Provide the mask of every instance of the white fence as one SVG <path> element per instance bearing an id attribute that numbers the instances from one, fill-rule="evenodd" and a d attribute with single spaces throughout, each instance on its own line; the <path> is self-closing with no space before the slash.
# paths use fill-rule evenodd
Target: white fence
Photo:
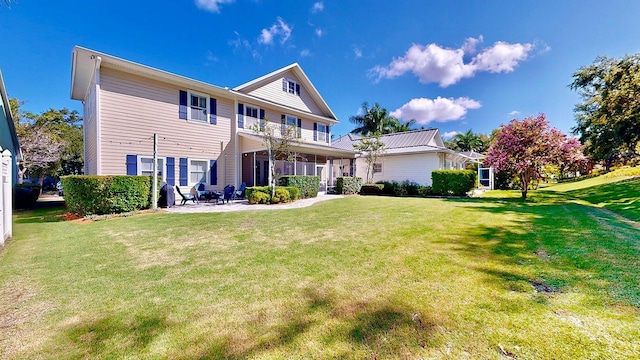
<path id="1" fill-rule="evenodd" d="M 12 236 L 12 217 L 13 207 L 12 209 L 13 200 L 12 183 L 13 173 L 12 155 L 10 151 L 5 149 L 5 150 L 1 152 L 0 165 L 0 232 L 2 235 L 0 238 L 0 246 L 4 245 L 6 239 Z"/>

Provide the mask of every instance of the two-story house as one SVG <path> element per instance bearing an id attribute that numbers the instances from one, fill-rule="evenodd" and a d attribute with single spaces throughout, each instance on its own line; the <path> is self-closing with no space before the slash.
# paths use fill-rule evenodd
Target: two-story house
<path id="1" fill-rule="evenodd" d="M 71 98 L 82 101 L 84 110 L 85 173 L 101 175 L 151 175 L 153 171 L 153 135 L 158 134 L 157 152 L 159 176 L 169 184 L 188 188 L 203 181 L 209 190 L 221 190 L 227 183 L 237 186 L 244 181 L 248 186 L 266 184 L 270 181 L 269 160 L 263 140 L 253 129 L 266 120 L 273 126 L 291 125 L 297 128 L 297 138 L 292 147 L 296 157 L 293 162 L 276 160 L 276 172 L 283 175 L 318 175 L 321 179 L 321 192 L 339 176 L 353 173 L 355 150 L 331 147 L 331 128 L 339 121 L 297 63 L 288 66 L 234 88 L 220 87 L 81 47 L 75 47 L 72 53 Z M 335 169 L 341 169 L 344 173 L 339 175 Z"/>

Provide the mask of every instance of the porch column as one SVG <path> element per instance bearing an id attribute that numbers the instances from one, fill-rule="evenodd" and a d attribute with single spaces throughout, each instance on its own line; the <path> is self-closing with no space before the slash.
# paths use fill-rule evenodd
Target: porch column
<path id="1" fill-rule="evenodd" d="M 256 153 L 254 150 L 253 155 L 253 160 L 252 164 L 253 174 L 253 186 L 257 186 L 256 177 L 256 166 L 257 168 L 256 161 Z"/>
<path id="2" fill-rule="evenodd" d="M 298 156 L 297 152 L 294 152 L 294 176 L 298 175 L 297 174 L 297 154 Z"/>

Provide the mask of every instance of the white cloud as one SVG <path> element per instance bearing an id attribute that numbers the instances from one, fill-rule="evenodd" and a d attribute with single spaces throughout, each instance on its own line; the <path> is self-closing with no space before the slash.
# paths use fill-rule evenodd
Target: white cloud
<path id="1" fill-rule="evenodd" d="M 312 14 L 313 13 L 322 12 L 324 9 L 324 5 L 322 1 L 320 1 L 315 3 L 314 3 L 311 9 Z"/>
<path id="2" fill-rule="evenodd" d="M 322 37 L 324 33 L 322 29 L 321 28 L 317 28 L 315 31 L 315 33 L 318 37 Z"/>
<path id="3" fill-rule="evenodd" d="M 212 51 L 208 50 L 206 53 L 206 60 L 209 62 L 217 62 L 219 60 L 217 56 L 215 56 L 215 55 Z"/>
<path id="4" fill-rule="evenodd" d="M 279 38 L 281 44 L 284 44 L 289 38 L 293 29 L 287 24 L 286 24 L 282 18 L 278 17 L 275 24 L 274 24 L 268 29 L 262 29 L 261 33 L 258 39 L 258 42 L 264 44 L 272 44 L 275 38 Z"/>
<path id="5" fill-rule="evenodd" d="M 433 121 L 442 122 L 458 120 L 464 117 L 469 109 L 476 109 L 481 107 L 480 102 L 466 97 L 452 98 L 447 98 L 437 97 L 436 99 L 420 98 L 413 99 L 389 114 L 397 118 L 405 120 L 415 119 L 418 125 L 426 125 Z"/>
<path id="6" fill-rule="evenodd" d="M 359 48 L 355 46 L 354 45 L 353 50 L 354 54 L 356 58 L 361 58 L 363 55 L 362 50 Z"/>
<path id="7" fill-rule="evenodd" d="M 514 110 L 506 114 L 509 116 L 514 116 L 520 114 L 520 111 Z"/>
<path id="8" fill-rule="evenodd" d="M 483 40 L 482 35 L 478 38 L 468 38 L 460 49 L 445 48 L 436 44 L 429 44 L 425 46 L 416 44 L 412 45 L 402 57 L 394 58 L 388 66 L 376 66 L 369 70 L 369 75 L 378 81 L 384 78 L 394 78 L 410 72 L 417 76 L 421 83 L 438 83 L 443 88 L 454 84 L 465 78 L 473 77 L 477 72 L 486 71 L 495 73 L 506 72 L 512 72 L 519 62 L 526 60 L 528 55 L 534 47 L 534 44 L 528 43 L 522 44 L 518 43 L 512 44 L 500 41 L 489 47 L 483 49 L 468 62 L 464 62 L 464 56 L 475 53 L 477 44 Z"/>
<path id="9" fill-rule="evenodd" d="M 300 52 L 300 56 L 303 57 L 307 57 L 311 55 L 310 51 L 308 49 L 304 49 Z"/>
<path id="10" fill-rule="evenodd" d="M 231 3 L 232 3 L 236 0 L 195 0 L 195 3 L 198 8 L 208 11 L 218 13 L 220 13 L 220 4 Z"/>
<path id="11" fill-rule="evenodd" d="M 442 136 L 443 138 L 448 139 L 452 138 L 458 134 L 460 134 L 460 132 L 455 131 L 451 131 L 449 132 L 445 132 Z"/>

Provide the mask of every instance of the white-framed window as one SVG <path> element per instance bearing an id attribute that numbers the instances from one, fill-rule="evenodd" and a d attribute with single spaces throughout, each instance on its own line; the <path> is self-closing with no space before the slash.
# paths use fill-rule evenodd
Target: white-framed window
<path id="1" fill-rule="evenodd" d="M 146 176 L 153 176 L 153 156 L 138 156 L 138 165 L 137 167 L 138 171 L 137 175 Z M 157 166 L 158 176 L 163 182 L 166 181 L 165 161 L 164 157 L 157 157 Z"/>
<path id="2" fill-rule="evenodd" d="M 297 127 L 297 119 L 295 116 L 287 115 L 285 116 L 286 122 L 286 123 L 288 126 L 292 126 Z"/>
<path id="3" fill-rule="evenodd" d="M 245 116 L 250 117 L 257 119 L 258 117 L 259 112 L 259 108 L 251 105 L 245 105 Z"/>
<path id="4" fill-rule="evenodd" d="M 204 94 L 188 91 L 188 119 L 191 120 L 203 122 L 208 122 L 208 116 L 210 112 L 209 105 L 209 96 Z"/>
<path id="5" fill-rule="evenodd" d="M 327 142 L 327 125 L 318 123 L 317 126 L 317 141 L 323 142 Z"/>
<path id="6" fill-rule="evenodd" d="M 373 166 L 373 174 L 380 173 L 382 173 L 382 163 L 374 163 Z"/>
<path id="7" fill-rule="evenodd" d="M 298 85 L 296 81 L 288 78 L 284 78 L 286 79 L 283 79 L 283 91 L 284 91 L 290 94 L 299 95 L 297 89 Z"/>
<path id="8" fill-rule="evenodd" d="M 209 161 L 202 159 L 188 159 L 189 185 L 194 185 L 199 182 L 205 183 L 206 185 L 209 166 Z"/>

